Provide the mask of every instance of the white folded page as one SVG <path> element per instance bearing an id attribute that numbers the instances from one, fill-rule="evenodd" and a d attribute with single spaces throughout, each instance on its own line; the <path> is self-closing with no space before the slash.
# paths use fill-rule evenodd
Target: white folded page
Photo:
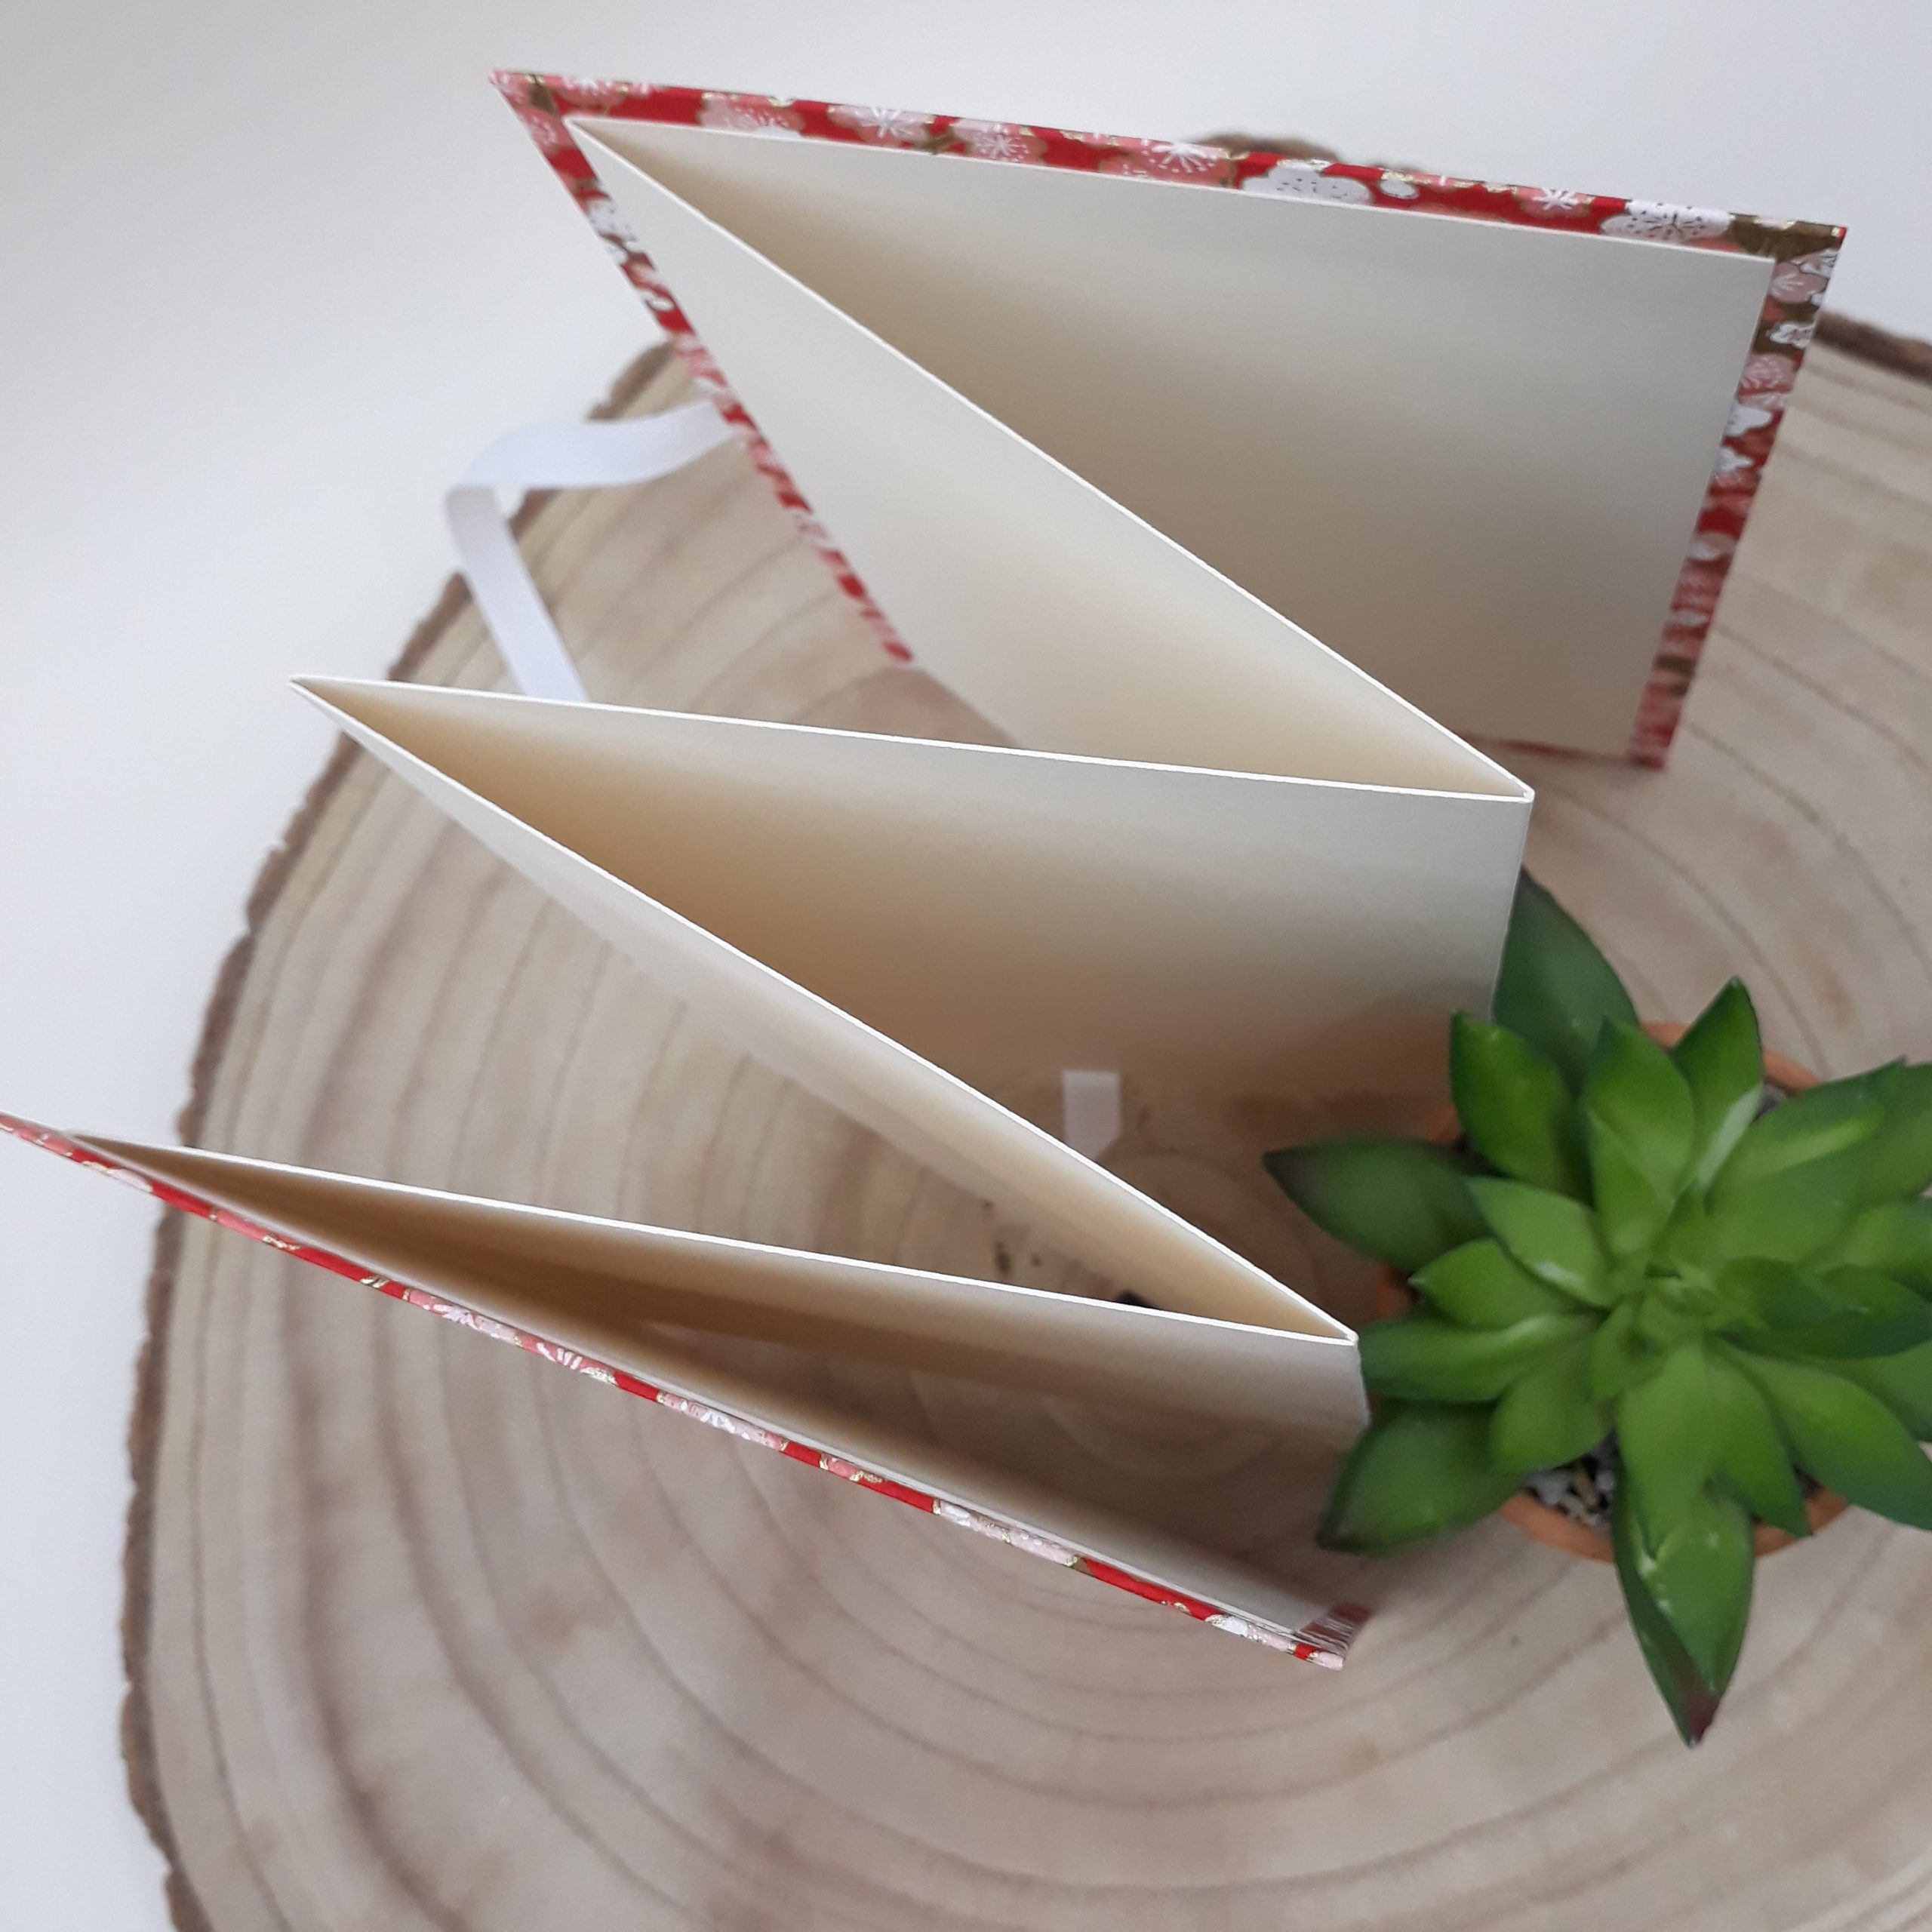
<path id="1" fill-rule="evenodd" d="M 304 688 L 349 734 L 509 865 L 765 1063 L 946 1177 L 1027 1220 L 1072 1256 L 1160 1306 L 1220 1319 L 1353 1339 L 1342 1324 L 1203 1232 L 949 1073 L 651 897 L 445 772 L 357 714 L 365 693 L 386 688 L 321 684 Z M 543 701 L 503 697 L 504 706 L 533 706 Z"/>
<path id="2" fill-rule="evenodd" d="M 1332 1448 L 1343 1446 L 1362 1420 L 1355 1349 L 1342 1340 L 449 1193 L 196 1150 L 156 1147 L 90 1137 L 85 1145 L 306 1243 L 350 1258 L 377 1272 L 475 1306 L 478 1292 L 509 1292 L 549 1312 L 631 1328 L 660 1324 L 788 1345 L 820 1354 L 1072 1398 L 1145 1403 L 1293 1432 Z"/>
<path id="3" fill-rule="evenodd" d="M 673 194 L 1166 534 L 1459 731 L 1615 752 L 1627 740 L 1770 278 L 1768 260 L 1641 240 L 1402 213 L 1356 182 L 1327 184 L 1358 199 L 1245 192 L 813 140 L 781 142 L 729 131 L 598 118 L 573 122 L 601 179 L 789 465 L 790 425 L 764 362 L 713 294 L 716 264 L 691 247 L 661 202 Z M 894 468 L 887 448 L 869 435 L 856 457 Z M 798 380 L 817 378 L 814 341 Z"/>
<path id="4" fill-rule="evenodd" d="M 451 1271 L 449 1299 L 475 1315 L 639 1379 L 692 1406 L 702 1419 L 730 1419 L 739 1434 L 746 1423 L 924 1492 L 954 1508 L 1044 1540 L 1046 1550 L 1097 1556 L 1140 1577 L 1290 1633 L 1320 1617 L 1323 1606 L 1245 1564 L 1119 1509 L 1108 1508 L 952 1449 L 818 1394 L 802 1391 L 742 1366 L 720 1364 L 675 1339 L 598 1308 L 553 1304 L 535 1284 L 459 1276 Z M 159 1180 L 188 1186 L 217 1205 L 275 1229 L 275 1217 L 249 1208 L 251 1192 L 229 1173 L 218 1187 L 205 1184 L 209 1168 L 196 1162 L 192 1182 L 181 1152 L 82 1137 L 77 1143 Z M 331 1251 L 369 1266 L 373 1277 L 385 1273 L 374 1255 L 358 1254 L 351 1238 Z M 275 1230 L 296 1241 L 306 1238 L 298 1226 Z"/>
<path id="5" fill-rule="evenodd" d="M 308 692 L 549 838 L 919 1054 L 982 1086 L 1048 1068 L 1106 1066 L 1226 1093 L 1404 1093 L 1435 1078 L 1446 1014 L 1487 1003 L 1527 822 L 1523 800 L 1334 785 L 405 685 L 309 681 Z"/>
<path id="6" fill-rule="evenodd" d="M 958 392 L 586 132 L 585 146 L 604 183 L 806 497 L 924 667 L 1021 744 L 1063 752 L 1355 782 L 1523 795 L 1518 783 L 1427 717 Z"/>

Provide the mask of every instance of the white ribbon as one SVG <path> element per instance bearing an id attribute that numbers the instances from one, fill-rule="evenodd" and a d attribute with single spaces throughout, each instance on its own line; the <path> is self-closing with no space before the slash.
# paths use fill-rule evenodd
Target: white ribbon
<path id="1" fill-rule="evenodd" d="M 498 497 L 499 491 L 519 495 L 530 490 L 623 486 L 654 481 L 680 469 L 729 439 L 731 429 L 709 402 L 702 400 L 656 415 L 614 421 L 537 425 L 512 430 L 496 440 L 471 464 L 445 497 L 445 512 L 462 574 L 518 688 L 530 697 L 584 701 L 588 693 L 530 574 Z"/>
<path id="2" fill-rule="evenodd" d="M 1097 1162 L 1119 1137 L 1124 1124 L 1121 1076 L 1115 1072 L 1088 1069 L 1065 1069 L 1061 1075 L 1063 1122 L 1060 1138 L 1075 1151 Z"/>

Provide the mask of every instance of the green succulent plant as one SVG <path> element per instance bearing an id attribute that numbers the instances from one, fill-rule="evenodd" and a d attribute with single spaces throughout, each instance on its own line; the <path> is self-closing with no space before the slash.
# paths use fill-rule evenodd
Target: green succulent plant
<path id="1" fill-rule="evenodd" d="M 1805 1479 L 1900 1523 L 1932 1528 L 1932 1066 L 1897 1063 L 1788 1096 L 1767 1095 L 1758 1021 L 1746 989 L 1734 980 L 1668 1051 L 1644 1032 L 1622 980 L 1581 928 L 1527 875 L 1518 887 L 1491 1021 L 1454 1017 L 1448 1071 L 1463 1138 L 1453 1149 L 1417 1140 L 1342 1137 L 1269 1155 L 1278 1183 L 1322 1229 L 1408 1278 L 1414 1310 L 1364 1331 L 1360 1356 L 1374 1413 L 1340 1471 L 1319 1535 L 1328 1548 L 1377 1554 L 1470 1524 L 1497 1508 L 1531 1477 L 1614 1442 L 1617 1470 L 1611 1521 L 1617 1568 L 1638 1644 L 1684 1740 L 1694 1744 L 1714 1718 L 1742 1647 L 1753 1585 L 1755 1521 L 1807 1534 Z"/>

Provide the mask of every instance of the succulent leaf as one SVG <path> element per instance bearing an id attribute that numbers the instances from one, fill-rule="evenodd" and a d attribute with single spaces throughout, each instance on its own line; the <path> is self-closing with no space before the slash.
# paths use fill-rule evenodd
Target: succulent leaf
<path id="1" fill-rule="evenodd" d="M 1291 1198 L 1326 1232 L 1358 1251 L 1412 1274 L 1454 1247 L 1481 1237 L 1487 1229 L 1468 1192 L 1462 1165 L 1449 1151 L 1418 1140 L 1342 1137 L 1320 1143 L 1276 1151 L 1264 1157 L 1269 1171 Z"/>
<path id="2" fill-rule="evenodd" d="M 1861 1198 L 1868 1202 L 1910 1198 L 1932 1188 L 1932 1064 L 1897 1066 L 1887 1086 L 1884 1117 L 1874 1141 L 1861 1186 Z"/>
<path id="3" fill-rule="evenodd" d="M 1709 1198 L 1710 1234 L 1726 1255 L 1802 1261 L 1842 1238 L 1856 1213 L 1872 1142 L 1884 1116 L 1884 1084 L 1894 1069 L 1887 1067 L 1874 1074 L 1829 1083 L 1793 1097 L 1752 1123 L 1713 1182 Z"/>
<path id="4" fill-rule="evenodd" d="M 1707 1481 L 1715 1447 L 1716 1430 L 1703 1343 L 1694 1339 L 1670 1349 L 1653 1376 L 1624 1392 L 1617 1399 L 1615 1420 L 1626 1482 L 1632 1490 L 1645 1541 L 1652 1549 L 1660 1546 Z"/>
<path id="5" fill-rule="evenodd" d="M 1674 1206 L 1670 1197 L 1656 1189 L 1641 1151 L 1598 1123 L 1589 1122 L 1586 1129 L 1593 1180 L 1592 1200 L 1604 1246 L 1612 1257 L 1623 1258 L 1641 1254 L 1657 1239 Z"/>
<path id="6" fill-rule="evenodd" d="M 1509 1254 L 1534 1277 L 1577 1300 L 1598 1307 L 1607 1306 L 1614 1298 L 1609 1263 L 1601 1243 L 1595 1215 L 1578 1201 L 1513 1181 L 1478 1176 L 1466 1183 L 1483 1219 Z"/>
<path id="7" fill-rule="evenodd" d="M 1653 1244 L 1652 1257 L 1656 1263 L 1678 1269 L 1706 1270 L 1712 1257 L 1708 1215 L 1703 1196 L 1694 1186 L 1687 1188 L 1679 1197 L 1669 1219 Z"/>
<path id="8" fill-rule="evenodd" d="M 1494 1410 L 1491 1429 L 1491 1460 L 1497 1468 L 1521 1476 L 1571 1462 L 1599 1444 L 1610 1431 L 1611 1405 L 1592 1396 L 1588 1385 L 1589 1337 L 1583 1334 L 1552 1350 L 1520 1374 L 1506 1389 Z"/>
<path id="9" fill-rule="evenodd" d="M 1493 1402 L 1526 1367 L 1557 1344 L 1587 1330 L 1589 1318 L 1583 1314 L 1539 1315 L 1503 1328 L 1473 1328 L 1451 1322 L 1426 1309 L 1396 1319 L 1371 1324 L 1358 1338 L 1364 1382 L 1377 1393 L 1405 1401 L 1457 1403 Z"/>
<path id="10" fill-rule="evenodd" d="M 1786 1263 L 1749 1259 L 1728 1265 L 1720 1279 L 1725 1300 L 1742 1317 L 1734 1325 L 1740 1343 L 1775 1352 L 1830 1358 L 1878 1356 L 1897 1353 L 1932 1340 L 1932 1305 L 1903 1284 L 1874 1269 L 1846 1265 L 1823 1271 L 1800 1270 Z"/>
<path id="11" fill-rule="evenodd" d="M 1411 1277 L 1411 1285 L 1424 1297 L 1429 1306 L 1452 1321 L 1479 1328 L 1502 1328 L 1539 1315 L 1574 1313 L 1577 1305 L 1571 1298 L 1538 1281 L 1516 1264 L 1494 1238 L 1485 1238 L 1450 1250 Z"/>
<path id="12" fill-rule="evenodd" d="M 1802 1491 L 1770 1410 L 1755 1386 L 1731 1361 L 1713 1352 L 1706 1358 L 1711 1396 L 1717 1419 L 1712 1473 L 1715 1481 L 1758 1518 L 1796 1537 L 1810 1533 Z"/>
<path id="13" fill-rule="evenodd" d="M 1905 1426 L 1888 1407 L 1857 1381 L 1822 1367 L 1739 1349 L 1732 1357 L 1764 1394 L 1799 1466 L 1853 1503 L 1916 1527 L 1932 1528 L 1932 1466 Z"/>
<path id="14" fill-rule="evenodd" d="M 1932 1296 L 1932 1201 L 1919 1199 L 1882 1203 L 1866 1208 L 1855 1219 L 1834 1254 L 1839 1262 L 1877 1269 L 1924 1295 Z"/>
<path id="15" fill-rule="evenodd" d="M 1374 1555 L 1472 1524 L 1498 1508 L 1518 1487 L 1516 1478 L 1495 1469 L 1487 1459 L 1489 1415 L 1478 1407 L 1392 1403 L 1383 1404 L 1343 1462 L 1317 1537 L 1325 1549 Z"/>
<path id="16" fill-rule="evenodd" d="M 1647 1580 L 1638 1566 L 1642 1546 L 1633 1507 L 1626 1491 L 1620 1493 L 1613 1510 L 1613 1540 L 1618 1577 L 1638 1647 L 1684 1743 L 1694 1746 L 1706 1732 L 1716 1713 L 1720 1700 L 1705 1684 L 1690 1652 L 1653 1597 Z"/>
<path id="17" fill-rule="evenodd" d="M 1496 1021 L 1535 1046 L 1553 1063 L 1574 1091 L 1580 1086 L 1589 1058 L 1604 1020 L 1636 1024 L 1636 1011 L 1620 978 L 1589 937 L 1553 897 L 1526 873 L 1520 875 L 1492 1008 Z"/>
<path id="18" fill-rule="evenodd" d="M 1589 1392 L 1598 1400 L 1611 1400 L 1656 1372 L 1663 1358 L 1647 1346 L 1636 1330 L 1638 1304 L 1635 1299 L 1626 1299 L 1613 1308 L 1591 1340 L 1588 1374 Z"/>
<path id="19" fill-rule="evenodd" d="M 1826 1161 L 1711 1199 L 1709 1223 L 1714 1246 L 1725 1255 L 1802 1262 L 1817 1256 L 1843 1238 L 1856 1211 L 1856 1159 Z"/>
<path id="20" fill-rule="evenodd" d="M 1530 1184 L 1580 1198 L 1588 1198 L 1588 1184 L 1572 1097 L 1559 1071 L 1542 1052 L 1507 1029 L 1459 1013 L 1452 1020 L 1450 1055 L 1451 1091 L 1462 1128 L 1476 1151 L 1502 1173 Z"/>
<path id="21" fill-rule="evenodd" d="M 1702 1337 L 1710 1326 L 1709 1315 L 1695 1306 L 1687 1306 L 1682 1295 L 1656 1283 L 1636 1300 L 1635 1331 L 1641 1342 L 1660 1353 L 1667 1354 L 1682 1344 Z"/>
<path id="22" fill-rule="evenodd" d="M 1754 1007 L 1742 982 L 1734 978 L 1723 988 L 1680 1039 L 1670 1056 L 1693 1096 L 1694 1122 L 1691 1169 L 1695 1183 L 1707 1186 L 1756 1115 L 1762 1094 L 1763 1062 L 1761 1035 Z"/>
<path id="23" fill-rule="evenodd" d="M 1889 1068 L 1822 1084 L 1793 1096 L 1752 1123 L 1715 1179 L 1717 1192 L 1754 1185 L 1858 1147 L 1873 1138 L 1885 1114 L 1883 1077 L 1895 1070 Z"/>
<path id="24" fill-rule="evenodd" d="M 1903 1352 L 1932 1339 L 1932 1308 L 1924 1297 L 1884 1271 L 1856 1265 L 1840 1265 L 1815 1272 L 1813 1279 L 1842 1311 L 1832 1318 L 1829 1337 L 1813 1338 L 1813 1352 L 1850 1357 L 1884 1356 Z"/>
<path id="25" fill-rule="evenodd" d="M 1654 1543 L 1644 1527 L 1641 1509 L 1633 1512 L 1620 1541 L 1619 1571 L 1629 1602 L 1634 1583 L 1676 1639 L 1700 1683 L 1710 1696 L 1712 1715 L 1728 1685 L 1742 1647 L 1750 1604 L 1755 1558 L 1749 1516 L 1736 1502 L 1712 1488 L 1696 1493 L 1665 1537 Z"/>
<path id="26" fill-rule="evenodd" d="M 1651 1245 L 1669 1220 L 1690 1164 L 1695 1113 L 1691 1089 L 1666 1052 L 1640 1030 L 1611 1021 L 1604 1025 L 1587 1067 L 1580 1103 L 1589 1155 L 1592 1199 L 1605 1244 L 1614 1256 L 1634 1255 Z"/>
<path id="27" fill-rule="evenodd" d="M 1843 1361 L 1834 1365 L 1838 1373 L 1853 1380 L 1881 1400 L 1920 1441 L 1932 1441 L 1932 1344 L 1926 1344 L 1889 1356 Z"/>

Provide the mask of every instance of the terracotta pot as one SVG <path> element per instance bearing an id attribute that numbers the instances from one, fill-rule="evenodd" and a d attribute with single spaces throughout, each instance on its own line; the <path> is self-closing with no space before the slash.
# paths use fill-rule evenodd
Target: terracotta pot
<path id="1" fill-rule="evenodd" d="M 1534 1540 L 1575 1555 L 1608 1563 L 1614 1559 L 1609 1536 L 1580 1524 L 1524 1491 L 1509 1499 L 1498 1512 Z M 1376 1312 L 1378 1318 L 1392 1318 L 1414 1306 L 1417 1298 L 1407 1279 L 1393 1269 L 1384 1268 L 1377 1282 Z M 1770 1082 L 1794 1094 L 1819 1084 L 1818 1076 L 1782 1056 L 1767 1051 L 1764 1056 L 1765 1075 Z M 1842 1498 L 1821 1488 L 1814 1492 L 1807 1504 L 1807 1515 L 1814 1534 L 1838 1517 L 1847 1506 Z M 1760 1557 L 1774 1553 L 1798 1540 L 1784 1531 L 1761 1523 L 1755 1531 L 1755 1550 Z M 1446 1106 L 1432 1124 L 1427 1137 L 1443 1146 L 1451 1145 L 1459 1137 L 1461 1127 L 1453 1106 Z M 1666 1048 L 1675 1044 L 1687 1029 L 1680 1025 L 1651 1025 L 1644 1030 Z"/>

